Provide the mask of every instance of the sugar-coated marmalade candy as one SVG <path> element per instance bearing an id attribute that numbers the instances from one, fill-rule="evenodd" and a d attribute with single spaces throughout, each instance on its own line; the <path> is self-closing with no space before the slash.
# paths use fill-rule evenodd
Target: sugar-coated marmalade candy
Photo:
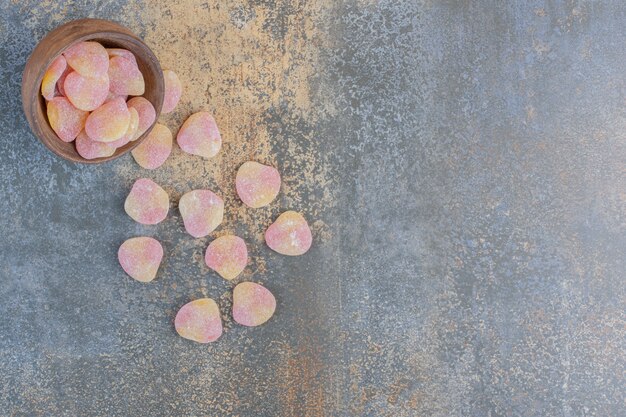
<path id="1" fill-rule="evenodd" d="M 67 49 L 63 53 L 69 66 L 85 77 L 92 78 L 104 77 L 107 73 L 109 64 L 109 57 L 105 48 L 97 42 L 89 41 L 81 42 Z"/>
<path id="2" fill-rule="evenodd" d="M 74 107 L 66 97 L 55 97 L 47 103 L 47 114 L 50 125 L 60 139 L 65 142 L 72 142 L 84 128 L 88 112 L 80 110 Z"/>
<path id="3" fill-rule="evenodd" d="M 144 134 L 149 127 L 153 124 L 156 118 L 156 112 L 152 103 L 143 97 L 134 97 L 129 100 L 127 104 L 129 108 L 133 108 L 137 110 L 139 117 L 139 127 L 137 132 L 136 137 L 137 138 Z"/>
<path id="4" fill-rule="evenodd" d="M 89 160 L 99 158 L 112 156 L 115 152 L 116 148 L 112 143 L 99 142 L 91 140 L 83 129 L 76 138 L 75 144 L 77 152 L 84 158 Z"/>
<path id="5" fill-rule="evenodd" d="M 158 224 L 166 218 L 169 208 L 169 198 L 166 192 L 157 184 L 151 180 L 146 178 L 141 178 L 136 181 L 125 201 L 124 207 L 127 214 L 133 219 L 139 223 L 149 225 Z"/>
<path id="6" fill-rule="evenodd" d="M 231 280 L 238 276 L 244 269 L 248 260 L 248 254 L 246 245 L 244 240 L 238 236 L 228 235 L 219 237 L 210 243 L 206 251 L 205 258 L 206 265 L 215 271 L 226 280 Z"/>
<path id="7" fill-rule="evenodd" d="M 172 112 L 178 103 L 182 94 L 182 85 L 176 73 L 170 70 L 164 70 L 163 72 L 165 88 L 164 99 L 162 109 L 161 111 L 163 114 Z"/>
<path id="8" fill-rule="evenodd" d="M 60 95 L 65 97 L 64 84 L 66 78 L 68 74 L 75 71 L 68 65 L 60 77 L 57 81 L 56 85 L 56 89 Z"/>
<path id="9" fill-rule="evenodd" d="M 108 72 L 108 76 L 110 80 L 110 91 L 115 94 L 122 95 L 129 95 L 138 96 L 144 94 L 145 90 L 145 84 L 143 76 L 136 63 L 126 58 L 119 56 L 115 56 L 110 59 Z"/>
<path id="10" fill-rule="evenodd" d="M 257 208 L 265 206 L 271 203 L 275 198 L 280 190 L 281 180 L 279 172 L 273 167 L 261 164 L 253 161 L 243 163 L 237 172 L 236 181 L 236 190 L 241 200 L 250 207 Z"/>
<path id="11" fill-rule="evenodd" d="M 88 111 L 93 111 L 102 105 L 105 101 L 109 93 L 109 79 L 107 75 L 96 78 L 88 78 L 81 75 L 77 71 L 73 71 L 66 76 L 64 83 L 64 91 L 66 96 L 75 107 L 81 110 Z"/>
<path id="12" fill-rule="evenodd" d="M 54 60 L 52 62 L 44 74 L 42 81 L 41 90 L 42 94 L 46 100 L 50 100 L 55 97 L 56 85 L 58 80 L 64 73 L 67 67 L 67 63 L 64 56 L 60 55 Z"/>
<path id="13" fill-rule="evenodd" d="M 138 64 L 137 63 L 135 55 L 131 52 L 125 49 L 117 48 L 106 48 L 106 50 L 109 56 L 109 58 L 118 57 L 122 57 L 127 59 L 134 63 L 136 65 Z"/>
<path id="14" fill-rule="evenodd" d="M 106 103 L 120 97 L 125 101 L 127 100 L 128 96 L 126 95 L 121 95 L 115 94 L 109 91 L 109 92 L 104 102 L 105 103 Z"/>
<path id="15" fill-rule="evenodd" d="M 275 312 L 276 302 L 274 295 L 266 288 L 262 285 L 250 282 L 242 282 L 236 286 L 233 292 L 233 304 L 232 311 L 234 320 L 238 323 L 245 326 L 258 326 L 268 321 Z"/>
<path id="16" fill-rule="evenodd" d="M 184 305 L 178 312 L 175 318 L 175 328 L 178 334 L 182 337 L 200 343 L 208 343 L 217 340 L 222 334 L 223 328 L 219 308 L 213 299 L 205 298 L 195 300 Z"/>
<path id="17" fill-rule="evenodd" d="M 199 238 L 207 235 L 217 228 L 221 223 L 223 219 L 224 203 L 222 199 L 210 190 L 194 190 L 185 194 L 180 198 L 179 205 L 179 209 L 187 232 L 194 237 Z"/>
<path id="18" fill-rule="evenodd" d="M 88 115 L 85 125 L 85 129 L 87 133 L 92 140 L 104 142 L 112 142 L 121 138 L 127 132 L 130 121 L 130 113 L 128 107 L 121 96 L 104 104 Z"/>
<path id="19" fill-rule="evenodd" d="M 184 122 L 177 135 L 177 142 L 181 149 L 189 154 L 198 155 L 206 158 L 210 158 L 216 155 L 219 151 L 222 145 L 222 141 L 219 130 L 213 117 L 207 112 L 199 112 L 192 115 Z"/>
<path id="20" fill-rule="evenodd" d="M 163 250 L 162 246 L 157 240 L 150 237 L 135 237 L 125 241 L 120 247 L 118 251 L 118 259 L 122 267 L 127 274 L 134 279 L 141 282 L 150 282 L 155 278 L 163 257 Z"/>
<path id="21" fill-rule="evenodd" d="M 133 108 L 129 108 L 130 116 L 130 120 L 128 128 L 126 132 L 122 138 L 112 142 L 107 143 L 116 148 L 122 147 L 131 141 L 135 140 L 136 136 L 136 133 L 138 129 L 138 115 L 137 111 Z"/>
<path id="22" fill-rule="evenodd" d="M 155 169 L 161 166 L 166 160 L 170 154 L 172 149 L 172 134 L 170 130 L 167 126 L 157 123 L 148 135 L 131 153 L 136 162 L 142 167 L 148 169 Z"/>
<path id="23" fill-rule="evenodd" d="M 302 255 L 308 251 L 312 243 L 312 234 L 307 222 L 300 213 L 293 211 L 286 211 L 280 215 L 277 219 L 265 232 L 265 241 L 269 247 L 280 254 L 292 256 Z"/>

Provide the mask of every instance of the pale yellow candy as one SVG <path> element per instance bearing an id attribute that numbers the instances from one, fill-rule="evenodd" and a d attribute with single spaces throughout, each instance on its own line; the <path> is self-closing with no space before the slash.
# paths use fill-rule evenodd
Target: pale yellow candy
<path id="1" fill-rule="evenodd" d="M 154 122 L 156 118 L 156 112 L 151 102 L 143 97 L 134 97 L 129 100 L 127 104 L 129 108 L 134 108 L 137 110 L 139 117 L 139 125 L 138 129 L 135 140 L 136 139 L 143 135 L 146 131 Z"/>
<path id="2" fill-rule="evenodd" d="M 194 190 L 185 194 L 180 198 L 179 205 L 179 209 L 187 232 L 194 237 L 199 238 L 207 235 L 217 228 L 221 223 L 223 219 L 224 203 L 222 199 L 210 190 Z"/>
<path id="3" fill-rule="evenodd" d="M 167 126 L 157 123 L 148 135 L 131 153 L 136 162 L 142 167 L 148 169 L 155 169 L 161 166 L 166 160 L 170 154 L 172 149 L 172 134 L 170 130 Z"/>
<path id="4" fill-rule="evenodd" d="M 151 282 L 155 277 L 163 257 L 163 249 L 160 243 L 155 239 L 148 237 L 136 237 L 127 240 L 121 245 L 118 251 L 118 259 L 122 267 L 127 274 L 134 279 L 141 282 Z"/>
<path id="5" fill-rule="evenodd" d="M 77 71 L 73 71 L 66 76 L 64 83 L 64 92 L 69 101 L 78 109 L 86 111 L 93 111 L 102 105 L 105 101 L 109 93 L 109 79 L 107 75 L 96 78 L 88 78 L 81 75 Z"/>
<path id="6" fill-rule="evenodd" d="M 139 223 L 149 225 L 158 224 L 166 218 L 169 208 L 169 198 L 166 192 L 157 184 L 151 180 L 146 178 L 141 178 L 135 182 L 125 202 L 124 208 L 127 214 L 133 219 Z"/>
<path id="7" fill-rule="evenodd" d="M 226 280 L 231 280 L 237 277 L 244 269 L 248 261 L 248 256 L 247 247 L 244 240 L 238 236 L 228 235 L 219 237 L 210 243 L 205 254 L 205 262 L 207 266 L 215 271 Z"/>
<path id="8" fill-rule="evenodd" d="M 208 343 L 217 340 L 222 334 L 223 328 L 219 308 L 213 299 L 203 298 L 188 303 L 179 310 L 175 318 L 175 328 L 177 332 L 181 337 L 200 343 Z"/>
<path id="9" fill-rule="evenodd" d="M 258 326 L 268 321 L 274 314 L 276 307 L 276 301 L 274 295 L 266 288 L 262 285 L 250 282 L 242 282 L 236 286 L 233 292 L 233 304 L 232 311 L 234 320 L 238 323 L 245 326 Z"/>
<path id="10" fill-rule="evenodd" d="M 310 248 L 312 244 L 312 234 L 307 222 L 303 216 L 299 213 L 294 211 L 286 211 L 280 215 L 277 219 L 265 232 L 265 240 L 268 246 L 275 251 L 281 254 L 291 256 L 297 256 L 306 253 Z"/>
<path id="11" fill-rule="evenodd" d="M 214 118 L 208 112 L 199 112 L 192 115 L 184 122 L 177 135 L 177 143 L 184 152 L 208 158 L 215 156 L 220 150 L 222 143 L 222 139 Z"/>
<path id="12" fill-rule="evenodd" d="M 129 108 L 130 116 L 130 122 L 127 131 L 122 138 L 112 142 L 109 142 L 109 144 L 116 148 L 122 147 L 131 141 L 135 140 L 136 135 L 138 128 L 138 115 L 137 111 L 133 108 Z"/>
<path id="13" fill-rule="evenodd" d="M 75 144 L 77 152 L 84 158 L 89 160 L 99 158 L 112 156 L 115 152 L 116 148 L 111 143 L 99 142 L 91 140 L 83 129 L 76 138 Z"/>
<path id="14" fill-rule="evenodd" d="M 67 98 L 63 97 L 55 97 L 47 103 L 47 114 L 50 125 L 60 139 L 65 142 L 70 142 L 74 140 L 83 129 L 88 115 L 88 112 L 77 109 L 71 104 Z"/>
<path id="15" fill-rule="evenodd" d="M 271 203 L 279 193 L 281 182 L 279 171 L 273 167 L 253 161 L 248 161 L 241 165 L 236 176 L 236 190 L 241 200 L 248 206 L 253 208 L 257 208 L 265 206 Z"/>
<path id="16" fill-rule="evenodd" d="M 50 100 L 55 97 L 56 86 L 57 82 L 64 73 L 67 67 L 67 63 L 64 56 L 60 55 L 52 62 L 46 71 L 43 77 L 42 84 L 41 88 L 42 94 L 46 100 Z"/>
<path id="17" fill-rule="evenodd" d="M 126 58 L 119 56 L 115 56 L 110 59 L 108 74 L 110 81 L 110 91 L 115 94 L 122 95 L 128 95 L 139 96 L 145 93 L 145 84 L 143 76 L 136 63 Z"/>
<path id="18" fill-rule="evenodd" d="M 81 42 L 67 49 L 63 53 L 69 66 L 76 71 L 85 77 L 92 78 L 104 77 L 107 73 L 109 64 L 109 57 L 105 48 L 97 42 L 91 41 Z"/>
<path id="19" fill-rule="evenodd" d="M 130 123 L 130 112 L 123 98 L 119 97 L 104 104 L 92 112 L 87 118 L 85 125 L 85 129 L 87 133 L 92 140 L 104 142 L 112 142 L 122 138 L 127 131 Z"/>

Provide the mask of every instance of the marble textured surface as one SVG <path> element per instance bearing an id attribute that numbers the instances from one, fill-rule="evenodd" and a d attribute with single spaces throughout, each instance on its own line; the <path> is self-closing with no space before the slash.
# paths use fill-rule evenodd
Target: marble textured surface
<path id="1" fill-rule="evenodd" d="M 10 416 L 188 416 L 623 416 L 626 366 L 626 179 L 626 4 L 622 1 L 550 1 L 234 0 L 229 2 L 124 0 L 7 1 L 0 3 L 0 301 L 0 414 Z M 112 18 L 132 28 L 155 50 L 165 68 L 176 69 L 186 89 L 178 109 L 160 120 L 175 133 L 188 115 L 201 109 L 214 113 L 225 144 L 215 160 L 201 161 L 175 148 L 169 160 L 155 173 L 140 169 L 129 156 L 102 166 L 77 165 L 57 159 L 32 137 L 22 112 L 19 94 L 22 68 L 35 43 L 56 25 L 81 17 Z M 267 208 L 249 210 L 237 199 L 233 183 L 238 165 L 251 158 L 278 167 L 284 180 L 280 196 Z M 175 204 L 184 192 L 205 186 L 225 197 L 224 224 L 207 238 L 195 239 L 186 234 Z M 178 337 L 172 324 L 176 313 L 188 300 L 213 297 L 223 310 L 224 334 L 216 343 L 201 346 Z M 263 245 L 262 232 L 287 208 L 303 212 L 313 229 L 314 247 L 303 257 L 282 257 Z M 158 279 L 146 285 L 127 278 L 117 262 L 116 250 L 123 241 L 135 235 L 155 236 L 164 244 L 165 256 Z M 156 226 L 140 226 L 124 215 L 123 202 L 135 178 L 152 177 L 169 192 L 172 202 L 169 219 Z M 260 328 L 245 328 L 232 322 L 232 287 L 243 280 L 263 283 L 277 298 L 276 315 Z M 204 250 L 213 237 L 233 233 L 247 240 L 251 261 L 242 276 L 227 283 L 204 265 Z"/>

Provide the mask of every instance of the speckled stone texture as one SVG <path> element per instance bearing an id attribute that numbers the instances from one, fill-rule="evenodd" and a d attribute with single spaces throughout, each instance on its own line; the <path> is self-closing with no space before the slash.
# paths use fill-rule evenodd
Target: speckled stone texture
<path id="1" fill-rule="evenodd" d="M 624 416 L 626 313 L 626 183 L 623 172 L 626 158 L 626 3 L 620 0 L 562 1 L 235 0 L 230 2 L 132 0 L 112 2 L 24 0 L 0 4 L 0 231 L 0 414 L 12 416 L 438 416 Z M 77 165 L 57 159 L 32 137 L 21 111 L 20 81 L 24 63 L 38 39 L 58 24 L 84 16 L 118 18 L 147 40 L 165 67 L 176 70 L 186 90 L 177 108 L 161 120 L 175 133 L 188 115 L 201 110 L 214 114 L 225 144 L 212 160 L 190 157 L 176 148 L 161 169 L 146 172 L 128 156 L 102 166 Z M 184 192 L 207 187 L 225 198 L 224 224 L 207 238 L 195 239 L 186 234 L 175 204 Z M 172 323 L 180 306 L 202 296 L 216 299 L 222 313 L 225 334 L 212 345 L 193 344 L 178 336 Z M 279 167 L 283 181 L 279 197 L 267 207 L 251 211 L 238 200 L 233 186 L 237 167 L 248 159 Z M 307 254 L 294 258 L 277 255 L 263 244 L 263 230 L 284 210 L 301 211 L 311 224 L 315 243 Z M 124 199 L 134 180 L 147 175 L 165 188 L 173 201 L 169 219 L 156 226 L 140 226 L 123 213 Z M 116 250 L 124 240 L 137 235 L 157 237 L 166 252 L 157 279 L 147 284 L 132 282 L 117 264 Z M 238 327 L 231 317 L 232 287 L 245 280 L 270 287 L 278 302 L 275 317 L 259 328 Z M 241 236 L 248 244 L 250 261 L 240 277 L 228 283 L 204 265 L 203 253 L 211 240 L 226 233 Z"/>

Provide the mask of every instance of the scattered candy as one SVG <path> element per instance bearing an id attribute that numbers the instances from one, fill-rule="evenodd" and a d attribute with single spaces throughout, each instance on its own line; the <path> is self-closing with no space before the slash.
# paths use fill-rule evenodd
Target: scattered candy
<path id="1" fill-rule="evenodd" d="M 140 137 L 154 125 L 148 137 L 131 152 L 134 158 L 142 168 L 155 169 L 161 166 L 171 153 L 173 138 L 169 128 L 156 122 L 156 112 L 153 104 L 143 97 L 134 97 L 126 103 L 128 96 L 139 96 L 145 93 L 145 81 L 132 52 L 118 48 L 106 49 L 97 42 L 82 42 L 71 47 L 52 62 L 42 78 L 41 93 L 47 101 L 47 113 L 51 127 L 64 142 L 75 140 L 78 153 L 85 159 L 109 157 L 119 148 Z M 222 223 L 224 211 L 224 201 L 210 190 L 193 190 L 181 196 L 178 206 L 187 232 L 195 238 L 207 236 Z M 175 319 L 175 329 L 181 337 L 201 343 L 208 343 L 218 339 L 223 331 L 219 308 L 213 299 L 203 298 L 188 303 L 179 310 Z M 279 193 L 281 180 L 278 169 L 249 160 L 239 167 L 235 183 L 238 196 L 248 207 L 257 208 L 269 205 Z M 295 256 L 305 254 L 312 246 L 312 233 L 304 217 L 295 211 L 286 211 L 265 231 L 265 241 L 269 247 L 280 254 Z M 118 258 L 121 266 L 130 277 L 141 282 L 150 282 L 155 278 L 163 258 L 163 246 L 151 237 L 136 237 L 127 240 L 119 247 Z M 129 217 L 142 224 L 153 225 L 165 220 L 169 210 L 169 198 L 164 189 L 150 179 L 141 178 L 134 183 L 124 203 L 124 208 Z M 276 310 L 276 299 L 268 289 L 256 283 L 244 282 L 234 287 L 232 312 L 235 322 L 245 326 L 258 326 L 268 321 Z M 215 120 L 208 112 L 197 112 L 188 118 L 178 132 L 177 141 L 183 152 L 212 159 L 219 151 L 223 142 Z M 232 280 L 242 273 L 249 261 L 246 242 L 238 236 L 226 235 L 213 240 L 208 246 L 205 255 L 206 265 L 227 280 Z M 182 85 L 174 71 L 164 70 L 165 91 L 162 113 L 172 112 L 182 96 Z"/>
<path id="2" fill-rule="evenodd" d="M 69 48 L 63 53 L 69 66 L 73 68 L 77 72 L 85 77 L 92 78 L 102 77 L 107 75 L 109 64 L 109 57 L 105 48 L 97 42 L 89 41 L 87 42 L 81 42 Z"/>
<path id="3" fill-rule="evenodd" d="M 250 282 L 243 282 L 234 287 L 233 298 L 233 305 L 232 310 L 234 320 L 238 323 L 245 326 L 257 326 L 262 324 L 269 320 L 275 312 L 276 304 L 275 298 L 271 292 L 261 285 Z"/>
<path id="4" fill-rule="evenodd" d="M 209 190 L 194 190 L 185 194 L 180 198 L 179 207 L 186 231 L 195 238 L 206 236 L 218 227 L 221 223 L 223 219 L 224 204 L 221 198 Z"/>
<path id="5" fill-rule="evenodd" d="M 144 94 L 145 90 L 145 84 L 143 76 L 135 62 L 120 56 L 115 56 L 110 59 L 108 71 L 108 75 L 110 80 L 110 89 L 112 93 L 120 95 L 129 95 L 138 96 Z"/>
<path id="6" fill-rule="evenodd" d="M 151 282 L 155 277 L 163 257 L 163 249 L 160 243 L 155 239 L 148 237 L 136 237 L 127 240 L 121 245 L 118 251 L 118 258 L 121 266 L 128 275 L 138 281 L 143 282 Z"/>
<path id="7" fill-rule="evenodd" d="M 170 130 L 167 126 L 157 123 L 148 135 L 131 153 L 136 162 L 142 167 L 146 169 L 155 169 L 161 166 L 166 160 L 171 153 L 172 145 L 172 134 Z"/>
<path id="8" fill-rule="evenodd" d="M 164 70 L 163 72 L 165 89 L 164 98 L 162 109 L 161 113 L 168 113 L 172 112 L 178 103 L 182 94 L 182 85 L 176 73 L 170 70 Z"/>
<path id="9" fill-rule="evenodd" d="M 166 218 L 169 208 L 169 198 L 166 192 L 157 184 L 151 180 L 146 178 L 141 178 L 136 181 L 125 201 L 124 208 L 127 214 L 133 219 L 139 223 L 149 225 L 157 224 Z"/>
<path id="10" fill-rule="evenodd" d="M 208 112 L 198 112 L 190 116 L 181 127 L 177 136 L 177 142 L 181 149 L 189 154 L 198 155 L 206 158 L 210 158 L 214 156 L 219 152 L 222 142 L 220 134 L 214 118 Z"/>
<path id="11" fill-rule="evenodd" d="M 250 207 L 257 208 L 265 206 L 271 203 L 278 194 L 280 189 L 281 181 L 279 172 L 273 167 L 261 164 L 253 161 L 243 163 L 237 172 L 236 181 L 236 190 L 241 200 Z"/>
<path id="12" fill-rule="evenodd" d="M 127 104 L 129 108 L 133 108 L 137 110 L 139 117 L 139 126 L 137 134 L 137 138 L 144 134 L 149 127 L 153 124 L 156 118 L 156 112 L 152 104 L 148 100 L 143 97 L 134 97 L 129 100 Z"/>
<path id="13" fill-rule="evenodd" d="M 107 75 L 97 78 L 88 78 L 81 75 L 77 71 L 73 71 L 66 76 L 64 83 L 64 91 L 66 96 L 73 105 L 80 110 L 89 111 L 93 111 L 102 105 L 105 101 L 109 93 L 109 79 Z"/>
<path id="14" fill-rule="evenodd" d="M 92 141 L 83 129 L 76 138 L 75 146 L 78 153 L 84 158 L 89 160 L 98 158 L 111 156 L 115 153 L 116 147 L 111 143 Z"/>
<path id="15" fill-rule="evenodd" d="M 206 265 L 215 271 L 226 280 L 231 280 L 238 276 L 244 269 L 248 260 L 248 254 L 245 242 L 242 238 L 231 235 L 220 237 L 211 242 L 206 250 L 205 259 Z"/>
<path id="16" fill-rule="evenodd" d="M 195 300 L 184 305 L 178 312 L 175 318 L 175 328 L 178 334 L 182 337 L 200 343 L 208 343 L 217 340 L 222 334 L 222 323 L 219 309 L 216 303 L 213 299 L 205 298 Z"/>
<path id="17" fill-rule="evenodd" d="M 312 236 L 311 231 L 305 219 L 300 213 L 293 211 L 287 211 L 280 215 L 276 221 L 265 231 L 265 241 L 269 247 L 280 254 L 292 256 L 302 255 L 308 251 L 312 243 Z"/>
<path id="18" fill-rule="evenodd" d="M 112 142 L 121 138 L 127 132 L 130 121 L 130 113 L 128 107 L 121 96 L 109 102 L 104 104 L 92 112 L 87 118 L 85 126 L 85 130 L 92 140 L 104 142 Z"/>
<path id="19" fill-rule="evenodd" d="M 106 50 L 108 54 L 109 58 L 118 57 L 122 57 L 127 59 L 134 63 L 136 65 L 138 64 L 137 63 L 135 55 L 131 52 L 125 49 L 117 48 L 107 48 Z"/>
<path id="20" fill-rule="evenodd" d="M 138 128 L 138 124 L 139 120 L 137 111 L 133 108 L 129 108 L 130 116 L 130 120 L 128 128 L 123 137 L 115 141 L 107 143 L 116 148 L 119 148 L 136 139 L 136 135 Z"/>
<path id="21" fill-rule="evenodd" d="M 42 94 L 46 100 L 52 100 L 55 95 L 56 85 L 58 80 L 64 73 L 67 67 L 67 63 L 64 56 L 60 55 L 53 61 L 46 71 L 43 77 L 42 82 L 41 90 Z"/>
<path id="22" fill-rule="evenodd" d="M 66 97 L 55 97 L 47 103 L 47 114 L 50 125 L 60 139 L 65 142 L 70 142 L 74 140 L 84 127 L 88 113 L 74 107 Z"/>

